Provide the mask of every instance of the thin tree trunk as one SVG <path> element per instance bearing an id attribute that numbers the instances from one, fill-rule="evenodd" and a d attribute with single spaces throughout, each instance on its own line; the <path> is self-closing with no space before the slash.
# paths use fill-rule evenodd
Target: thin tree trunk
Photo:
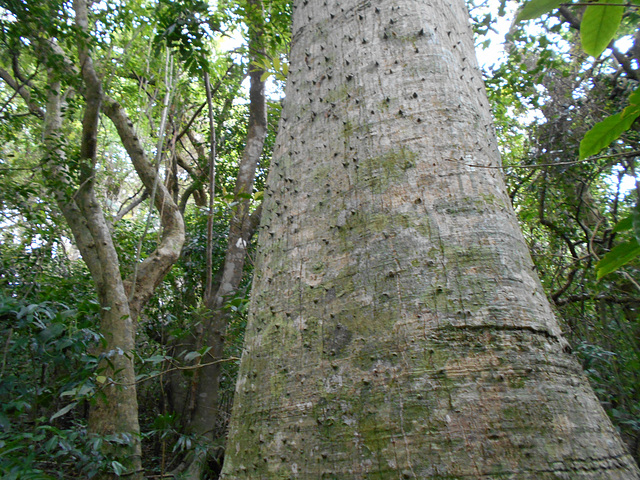
<path id="1" fill-rule="evenodd" d="M 567 478 L 636 479 L 639 475 L 563 339 L 532 264 L 502 180 L 498 150 L 463 2 L 304 0 L 295 3 L 290 72 L 277 145 L 268 182 L 244 354 L 240 370 L 222 479 L 500 478 L 523 479 Z"/>
<path id="2" fill-rule="evenodd" d="M 106 380 L 89 414 L 89 431 L 101 436 L 116 435 L 121 438 L 108 449 L 114 460 L 119 461 L 134 479 L 141 473 L 141 455 L 134 368 L 132 357 L 135 333 L 123 284 L 120 275 L 118 258 L 113 244 L 108 225 L 94 191 L 98 122 L 102 96 L 101 82 L 95 73 L 84 34 L 87 30 L 87 4 L 82 0 L 74 0 L 74 7 L 79 34 L 77 42 L 86 102 L 83 119 L 79 173 L 80 185 L 73 196 L 68 195 L 68 178 L 65 164 L 64 141 L 61 134 L 62 118 L 61 86 L 51 70 L 49 97 L 45 119 L 45 139 L 48 155 L 47 167 L 51 185 L 62 211 L 74 234 L 76 241 L 95 283 L 101 308 L 100 329 L 104 339 L 99 351 L 106 358 L 101 362 L 102 375 Z"/>
<path id="3" fill-rule="evenodd" d="M 182 215 L 170 192 L 162 182 L 158 180 L 153 200 L 159 213 L 162 232 L 159 244 L 154 251 L 138 265 L 137 273 L 135 279 L 135 290 L 130 297 L 130 306 L 133 318 L 137 318 L 141 310 L 151 297 L 156 288 L 173 265 L 179 256 L 185 237 L 185 229 Z M 115 126 L 123 145 L 127 151 L 138 176 L 148 191 L 152 191 L 154 186 L 157 173 L 148 158 L 141 142 L 135 132 L 133 124 L 121 104 L 105 95 L 103 110 Z M 128 292 L 132 287 L 133 277 L 125 282 Z"/>
<path id="4" fill-rule="evenodd" d="M 224 336 L 228 320 L 228 314 L 224 308 L 225 303 L 238 289 L 242 280 L 250 240 L 256 229 L 256 216 L 263 210 L 259 209 L 252 215 L 250 209 L 252 192 L 259 160 L 262 153 L 267 131 L 267 109 L 265 93 L 265 83 L 261 78 L 264 71 L 252 64 L 250 68 L 250 100 L 248 129 L 245 148 L 239 166 L 234 193 L 234 209 L 230 224 L 225 258 L 217 289 L 213 290 L 208 282 L 207 293 L 203 300 L 207 313 L 203 320 L 202 345 L 210 347 L 204 363 L 209 365 L 198 370 L 197 375 L 196 397 L 189 424 L 189 430 L 200 438 L 206 444 L 212 444 L 215 431 L 220 422 L 220 413 L 218 409 L 221 363 L 225 343 Z M 265 54 L 260 40 L 261 22 L 263 17 L 261 0 L 250 0 L 252 19 L 249 46 L 252 60 Z M 201 478 L 207 451 L 202 449 L 193 454 L 187 461 L 183 474 L 185 478 L 196 480 Z"/>
<path id="5" fill-rule="evenodd" d="M 90 178 L 86 178 L 82 188 L 70 197 L 63 138 L 61 133 L 62 123 L 62 99 L 60 83 L 51 72 L 45 122 L 44 135 L 47 154 L 45 174 L 59 206 L 73 233 L 75 241 L 95 283 L 101 309 L 100 316 L 100 331 L 105 339 L 97 353 L 105 356 L 106 360 L 102 362 L 99 376 L 106 378 L 90 411 L 89 420 L 89 431 L 103 437 L 109 436 L 118 437 L 118 441 L 105 450 L 113 459 L 119 461 L 130 474 L 130 478 L 138 478 L 141 468 L 140 432 L 139 428 L 133 359 L 134 339 L 135 333 L 123 284 L 120 276 L 118 259 L 108 231 L 108 226 L 93 192 Z"/>
<path id="6" fill-rule="evenodd" d="M 133 131 L 133 125 L 120 105 L 103 95 L 101 82 L 93 66 L 88 45 L 88 13 L 86 0 L 74 0 L 74 7 L 78 29 L 78 55 L 81 67 L 79 72 L 54 41 L 42 43 L 44 55 L 53 58 L 71 74 L 81 74 L 84 83 L 83 94 L 86 100 L 80 149 L 79 187 L 71 194 L 74 189 L 66 159 L 64 138 L 62 132 L 62 109 L 63 101 L 60 82 L 53 68 L 49 72 L 48 104 L 44 119 L 44 135 L 47 154 L 45 175 L 57 201 L 72 231 L 77 245 L 95 283 L 101 310 L 100 331 L 104 339 L 97 352 L 104 358 L 100 366 L 99 377 L 105 378 L 89 414 L 89 431 L 105 438 L 105 452 L 124 467 L 128 478 L 142 478 L 140 435 L 133 355 L 135 348 L 135 319 L 155 288 L 178 257 L 184 238 L 184 227 L 181 215 L 166 189 L 161 183 L 155 198 L 156 207 L 161 211 L 162 238 L 155 252 L 141 263 L 135 287 L 129 280 L 128 290 L 134 289 L 130 302 L 120 271 L 120 267 L 108 224 L 94 190 L 99 114 L 103 106 L 113 120 L 140 178 L 147 189 L 151 190 L 157 175 L 146 158 L 143 148 Z M 105 471 L 104 477 L 113 476 Z"/>

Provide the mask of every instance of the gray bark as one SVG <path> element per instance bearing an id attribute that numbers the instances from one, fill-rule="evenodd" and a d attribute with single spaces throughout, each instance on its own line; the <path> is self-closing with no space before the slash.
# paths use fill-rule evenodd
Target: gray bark
<path id="1" fill-rule="evenodd" d="M 126 295 L 119 271 L 119 264 L 106 221 L 94 193 L 91 180 L 86 178 L 81 188 L 72 197 L 67 193 L 74 188 L 69 183 L 62 133 L 62 99 L 60 84 L 51 72 L 47 106 L 44 122 L 44 133 L 46 152 L 45 174 L 59 206 L 73 233 L 76 244 L 94 280 L 101 308 L 100 319 L 100 331 L 103 335 L 105 344 L 96 353 L 104 355 L 109 361 L 103 362 L 99 374 L 107 378 L 98 395 L 89 415 L 89 432 L 103 436 L 118 434 L 122 440 L 127 439 L 129 443 L 114 447 L 109 454 L 125 466 L 131 474 L 131 478 L 138 478 L 141 468 L 141 454 L 133 357 L 135 330 L 131 318 Z"/>
<path id="2" fill-rule="evenodd" d="M 535 272 L 502 181 L 498 150 L 463 2 L 300 0 L 295 5 L 290 75 L 264 210 L 249 320 L 222 479 L 498 478 L 527 479 L 562 478 L 636 479 L 640 476 L 567 347 Z"/>
<path id="3" fill-rule="evenodd" d="M 105 340 L 97 352 L 108 359 L 101 363 L 100 375 L 106 378 L 89 413 L 89 431 L 100 436 L 117 436 L 121 438 L 104 452 L 111 458 L 119 461 L 127 470 L 127 478 L 142 478 L 140 436 L 133 356 L 135 348 L 135 320 L 155 288 L 178 257 L 184 238 L 184 227 L 181 215 L 166 189 L 160 182 L 154 199 L 163 229 L 162 238 L 156 250 L 140 264 L 135 286 L 131 280 L 126 284 L 122 279 L 119 262 L 108 224 L 94 190 L 98 123 L 101 106 L 105 109 L 114 123 L 142 183 L 150 191 L 155 181 L 156 174 L 133 130 L 133 126 L 120 104 L 103 95 L 101 82 L 94 67 L 87 42 L 88 14 L 86 0 L 74 0 L 74 7 L 78 29 L 78 55 L 80 66 L 79 71 L 54 41 L 40 42 L 43 57 L 55 58 L 59 69 L 70 75 L 81 75 L 84 84 L 82 92 L 86 101 L 80 150 L 79 186 L 74 185 L 66 161 L 63 126 L 61 83 L 55 70 L 49 70 L 48 104 L 44 117 L 44 136 L 47 155 L 45 173 L 56 200 L 72 231 L 77 245 L 94 281 L 101 308 L 100 331 Z M 131 295 L 126 291 L 134 289 Z"/>
<path id="4" fill-rule="evenodd" d="M 138 265 L 134 287 L 132 278 L 125 282 L 128 291 L 134 290 L 129 302 L 133 318 L 137 319 L 142 309 L 164 277 L 171 268 L 179 256 L 185 237 L 185 229 L 182 214 L 169 191 L 163 183 L 158 180 L 155 191 L 154 203 L 159 212 L 162 231 L 160 242 L 154 251 Z M 121 105 L 109 97 L 105 95 L 103 110 L 113 123 L 135 169 L 138 176 L 148 191 L 152 191 L 155 182 L 156 172 L 148 158 L 141 142 L 135 133 L 132 122 Z"/>
<path id="5" fill-rule="evenodd" d="M 267 131 L 267 107 L 265 93 L 265 83 L 261 78 L 263 69 L 250 66 L 250 99 L 248 128 L 245 147 L 239 165 L 234 194 L 234 210 L 231 218 L 224 263 L 220 277 L 214 291 L 211 276 L 208 277 L 206 293 L 202 301 L 206 309 L 199 336 L 191 347 L 210 346 L 205 361 L 206 365 L 198 370 L 191 386 L 195 395 L 189 423 L 189 430 L 198 436 L 204 444 L 210 446 L 214 439 L 214 433 L 220 422 L 220 413 L 218 409 L 221 363 L 225 342 L 224 336 L 228 321 L 228 312 L 224 309 L 225 303 L 238 289 L 241 284 L 250 241 L 256 230 L 256 218 L 261 214 L 261 207 L 251 212 L 251 197 L 257 168 L 263 149 Z M 250 0 L 249 4 L 255 9 L 250 34 L 249 48 L 252 53 L 252 59 L 265 54 L 260 42 L 260 26 L 256 24 L 262 20 L 262 3 L 258 0 Z M 194 453 L 183 466 L 183 478 L 196 480 L 201 478 L 207 451 L 203 449 Z M 174 375 L 171 380 L 173 391 L 186 386 L 187 380 Z M 187 398 L 177 391 L 174 399 L 184 402 Z"/>

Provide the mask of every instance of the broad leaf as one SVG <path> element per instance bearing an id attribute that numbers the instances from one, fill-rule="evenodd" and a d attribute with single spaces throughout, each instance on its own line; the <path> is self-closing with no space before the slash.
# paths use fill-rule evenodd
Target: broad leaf
<path id="1" fill-rule="evenodd" d="M 631 216 L 632 220 L 633 232 L 636 240 L 640 245 L 640 204 L 634 208 L 634 209 Z"/>
<path id="2" fill-rule="evenodd" d="M 597 275 L 597 279 L 599 280 L 608 274 L 617 270 L 624 265 L 640 255 L 640 245 L 635 238 L 627 242 L 615 247 L 602 258 L 596 265 Z"/>
<path id="3" fill-rule="evenodd" d="M 638 88 L 629 96 L 629 105 L 623 110 L 622 115 L 623 118 L 631 117 L 636 118 L 640 115 L 640 88 Z"/>
<path id="4" fill-rule="evenodd" d="M 53 451 L 58 445 L 60 439 L 56 436 L 52 436 L 44 445 L 45 451 L 49 452 L 49 453 Z"/>
<path id="5" fill-rule="evenodd" d="M 624 7 L 619 5 L 619 0 L 600 0 L 597 5 L 590 5 L 586 9 L 581 22 L 580 30 L 582 45 L 585 52 L 597 58 L 607 47 L 613 38 L 621 22 L 624 11 Z M 604 5 L 602 4 L 616 4 L 616 6 Z"/>
<path id="6" fill-rule="evenodd" d="M 539 17 L 544 14 L 560 6 L 561 0 L 531 0 L 526 3 L 516 18 L 516 22 L 519 22 Z"/>
<path id="7" fill-rule="evenodd" d="M 632 229 L 635 237 L 640 245 L 640 202 L 634 208 L 631 215 L 619 221 L 614 227 L 612 231 L 614 233 L 618 233 L 623 231 L 627 231 Z"/>
<path id="8" fill-rule="evenodd" d="M 617 233 L 624 231 L 630 230 L 632 227 L 632 217 L 631 215 L 619 221 L 614 227 L 612 231 L 612 232 Z"/>
<path id="9" fill-rule="evenodd" d="M 142 360 L 146 363 L 150 363 L 155 364 L 163 362 L 169 359 L 168 356 L 164 355 L 154 355 Z"/>
<path id="10" fill-rule="evenodd" d="M 112 468 L 116 476 L 120 476 L 124 473 L 126 472 L 126 468 L 120 463 L 114 460 L 111 463 Z"/>
<path id="11" fill-rule="evenodd" d="M 623 112 L 610 116 L 593 126 L 585 135 L 580 144 L 579 154 L 580 160 L 596 154 L 616 139 L 623 133 L 628 130 L 635 119 L 640 115 L 640 110 L 635 115 L 629 114 L 623 117 Z"/>
<path id="12" fill-rule="evenodd" d="M 192 351 L 185 354 L 184 359 L 185 362 L 188 362 L 197 358 L 201 358 L 201 354 L 197 351 Z"/>
<path id="13" fill-rule="evenodd" d="M 64 415 L 74 408 L 77 404 L 79 402 L 73 402 L 61 409 L 51 416 L 50 421 L 52 421 L 55 419 Z"/>
<path id="14" fill-rule="evenodd" d="M 198 353 L 202 356 L 203 356 L 211 350 L 213 348 L 210 346 L 204 346 L 198 350 Z"/>

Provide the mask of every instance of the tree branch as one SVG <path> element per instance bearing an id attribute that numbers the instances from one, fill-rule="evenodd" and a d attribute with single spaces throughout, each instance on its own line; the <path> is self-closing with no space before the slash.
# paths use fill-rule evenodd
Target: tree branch
<path id="1" fill-rule="evenodd" d="M 236 290 L 242 276 L 248 243 L 249 209 L 251 200 L 246 196 L 251 194 L 259 161 L 263 148 L 267 130 L 267 115 L 266 98 L 264 93 L 265 82 L 260 79 L 264 72 L 260 68 L 250 67 L 249 75 L 251 80 L 250 93 L 249 120 L 247 136 L 245 147 L 239 166 L 234 195 L 235 211 L 230 223 L 227 250 L 224 265 L 223 276 L 217 292 L 206 303 L 209 309 L 219 308 L 223 303 L 225 298 Z M 257 35 L 251 42 L 254 46 L 254 51 L 262 51 Z"/>
<path id="2" fill-rule="evenodd" d="M 41 119 L 45 119 L 45 112 L 36 104 L 32 101 L 30 92 L 26 87 L 29 82 L 23 82 L 20 84 L 12 77 L 10 73 L 0 67 L 0 76 L 7 84 L 7 85 L 23 98 L 29 110 L 29 112 Z"/>
<path id="3" fill-rule="evenodd" d="M 554 299 L 554 303 L 558 306 L 562 306 L 583 301 L 592 300 L 604 301 L 608 303 L 627 305 L 636 305 L 640 304 L 640 298 L 631 296 L 625 297 L 618 297 L 614 295 L 608 295 L 604 294 L 598 295 L 593 295 L 585 293 L 579 294 L 570 295 L 562 299 Z"/>
<path id="4" fill-rule="evenodd" d="M 117 214 L 113 221 L 114 224 L 121 220 L 131 211 L 139 205 L 145 200 L 149 197 L 149 191 L 145 188 L 141 196 L 137 198 L 130 204 L 120 210 Z"/>
<path id="5" fill-rule="evenodd" d="M 187 124 L 177 136 L 175 142 L 177 143 L 187 132 L 191 127 L 193 123 L 205 106 L 207 106 L 207 101 L 205 100 L 196 111 L 191 118 Z M 222 84 L 222 82 L 234 68 L 236 64 L 232 63 L 228 68 L 223 77 L 219 79 L 215 87 L 211 91 L 210 95 L 212 96 L 216 94 Z"/>
<path id="6" fill-rule="evenodd" d="M 182 216 L 169 191 L 162 182 L 157 182 L 157 188 L 154 200 L 155 205 L 160 213 L 160 221 L 163 229 L 161 239 L 155 251 L 139 265 L 135 285 L 132 285 L 132 278 L 125 282 L 129 289 L 134 289 L 131 304 L 132 315 L 138 315 L 142 307 L 152 295 L 155 289 L 178 258 L 185 238 L 185 229 Z M 156 177 L 156 172 L 146 154 L 141 141 L 136 134 L 132 123 L 124 109 L 119 103 L 108 96 L 105 96 L 103 110 L 113 123 L 138 175 L 142 182 L 150 192 L 153 188 Z"/>

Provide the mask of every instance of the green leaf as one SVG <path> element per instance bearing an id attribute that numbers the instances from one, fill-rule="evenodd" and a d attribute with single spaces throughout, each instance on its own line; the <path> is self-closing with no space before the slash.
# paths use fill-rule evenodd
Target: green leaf
<path id="1" fill-rule="evenodd" d="M 597 275 L 597 279 L 599 280 L 608 274 L 617 270 L 621 267 L 640 255 L 640 245 L 635 238 L 627 242 L 619 245 L 615 247 L 602 258 L 596 265 Z"/>
<path id="2" fill-rule="evenodd" d="M 269 77 L 271 74 L 270 72 L 266 71 L 261 75 L 260 80 L 261 82 L 265 82 Z"/>
<path id="3" fill-rule="evenodd" d="M 6 430 L 8 430 L 10 427 L 11 423 L 8 417 L 2 412 L 0 412 L 0 427 Z"/>
<path id="4" fill-rule="evenodd" d="M 204 346 L 198 350 L 198 353 L 202 356 L 203 356 L 207 353 L 213 348 L 209 346 Z"/>
<path id="5" fill-rule="evenodd" d="M 631 216 L 632 217 L 632 221 L 633 231 L 636 241 L 640 244 L 640 204 L 638 204 L 634 209 Z"/>
<path id="6" fill-rule="evenodd" d="M 520 22 L 538 17 L 560 6 L 561 0 L 531 0 L 526 3 L 516 18 L 516 22 Z"/>
<path id="7" fill-rule="evenodd" d="M 64 415 L 74 408 L 77 404 L 79 402 L 72 402 L 51 416 L 50 421 L 52 421 L 55 419 Z"/>
<path id="8" fill-rule="evenodd" d="M 125 474 L 126 470 L 124 466 L 120 463 L 114 460 L 111 463 L 112 468 L 116 476 L 121 476 L 124 472 Z"/>
<path id="9" fill-rule="evenodd" d="M 95 390 L 94 386 L 89 383 L 85 383 L 78 388 L 76 394 L 76 398 L 82 398 L 93 394 Z"/>
<path id="10" fill-rule="evenodd" d="M 587 132 L 580 144 L 580 159 L 596 154 L 630 128 L 633 123 L 640 115 L 640 87 L 629 96 L 629 105 L 621 112 L 607 118 L 593 126 L 591 130 Z"/>
<path id="11" fill-rule="evenodd" d="M 621 22 L 625 7 L 619 6 L 601 5 L 604 4 L 620 4 L 619 0 L 599 0 L 598 5 L 590 5 L 586 9 L 581 22 L 580 30 L 582 45 L 585 52 L 597 58 L 607 47 L 613 38 Z"/>
<path id="12" fill-rule="evenodd" d="M 626 119 L 628 117 L 632 116 L 634 119 L 640 116 L 640 88 L 638 88 L 629 96 L 629 105 L 624 109 L 622 113 L 622 117 Z"/>
<path id="13" fill-rule="evenodd" d="M 197 358 L 201 357 L 201 354 L 197 351 L 192 351 L 185 354 L 184 359 L 185 362 L 188 362 Z"/>
<path id="14" fill-rule="evenodd" d="M 74 388 L 74 389 L 63 391 L 60 395 L 61 398 L 67 396 L 74 396 L 77 392 L 77 388 Z"/>
<path id="15" fill-rule="evenodd" d="M 50 325 L 42 331 L 40 333 L 38 336 L 42 342 L 47 342 L 59 336 L 66 330 L 65 326 L 59 323 L 55 323 Z"/>
<path id="16" fill-rule="evenodd" d="M 47 452 L 52 452 L 58 444 L 58 438 L 59 437 L 53 436 L 45 443 L 44 447 Z"/>
<path id="17" fill-rule="evenodd" d="M 163 355 L 153 355 L 143 360 L 146 363 L 150 363 L 155 364 L 163 362 L 168 359 L 167 356 Z"/>
<path id="18" fill-rule="evenodd" d="M 631 215 L 619 221 L 614 227 L 612 231 L 612 232 L 617 233 L 624 231 L 630 230 L 632 227 L 632 217 Z"/>
<path id="19" fill-rule="evenodd" d="M 628 130 L 635 119 L 640 115 L 640 111 L 635 115 L 627 115 L 624 118 L 622 112 L 611 116 L 593 126 L 585 135 L 580 144 L 579 154 L 580 160 L 596 154 L 616 139 L 623 133 Z"/>

